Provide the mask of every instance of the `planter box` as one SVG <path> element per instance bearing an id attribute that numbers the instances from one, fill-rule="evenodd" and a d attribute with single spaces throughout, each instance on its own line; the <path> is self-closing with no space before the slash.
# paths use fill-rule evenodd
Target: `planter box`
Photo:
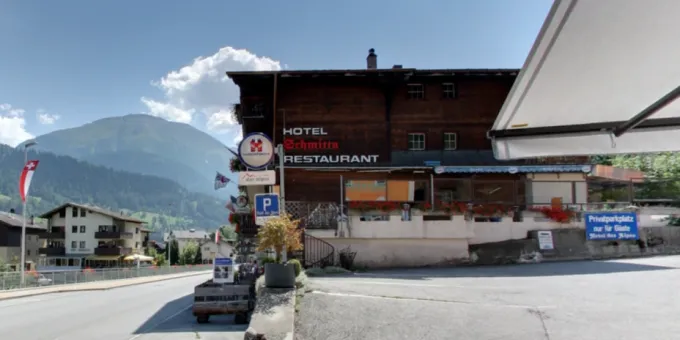
<path id="1" fill-rule="evenodd" d="M 294 265 L 290 264 L 286 264 L 267 263 L 265 266 L 265 286 L 269 288 L 295 288 L 295 281 L 296 277 L 295 274 Z"/>

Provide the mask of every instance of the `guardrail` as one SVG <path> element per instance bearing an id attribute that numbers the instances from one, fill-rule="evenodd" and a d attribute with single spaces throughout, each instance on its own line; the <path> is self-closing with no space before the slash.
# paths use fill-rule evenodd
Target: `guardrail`
<path id="1" fill-rule="evenodd" d="M 90 269 L 41 272 L 26 272 L 25 280 L 25 284 L 21 286 L 20 272 L 0 272 L 0 291 L 5 290 L 29 288 L 42 287 L 56 285 L 64 285 L 90 282 L 134 278 L 202 271 L 212 269 L 212 265 L 188 265 L 186 266 L 180 266 L 142 267 L 99 269 Z"/>

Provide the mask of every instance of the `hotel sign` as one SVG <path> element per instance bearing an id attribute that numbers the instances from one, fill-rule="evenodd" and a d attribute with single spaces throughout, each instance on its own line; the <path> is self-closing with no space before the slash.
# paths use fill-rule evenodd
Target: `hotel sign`
<path id="1" fill-rule="evenodd" d="M 379 155 L 372 154 L 366 155 L 327 153 L 330 152 L 337 152 L 340 148 L 341 143 L 335 140 L 325 138 L 328 134 L 323 127 L 294 127 L 283 129 L 283 146 L 286 152 L 284 159 L 284 163 L 295 164 L 348 164 L 377 163 Z M 320 154 L 288 155 L 289 151 L 318 151 Z"/>

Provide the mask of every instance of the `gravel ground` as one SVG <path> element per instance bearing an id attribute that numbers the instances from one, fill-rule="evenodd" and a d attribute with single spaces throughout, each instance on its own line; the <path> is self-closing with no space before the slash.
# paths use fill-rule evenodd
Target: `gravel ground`
<path id="1" fill-rule="evenodd" d="M 342 277 L 311 278 L 308 283 L 307 293 L 302 299 L 296 323 L 296 340 L 375 339 L 425 339 L 488 340 L 493 339 L 516 340 L 603 340 L 680 339 L 680 327 L 675 316 L 680 308 L 680 294 L 676 287 L 680 281 L 680 256 L 628 260 L 551 263 L 497 267 L 476 267 L 379 271 Z"/>

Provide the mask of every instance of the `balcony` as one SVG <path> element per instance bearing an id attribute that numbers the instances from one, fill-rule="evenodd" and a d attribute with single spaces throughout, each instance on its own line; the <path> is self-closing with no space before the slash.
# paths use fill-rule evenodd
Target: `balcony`
<path id="1" fill-rule="evenodd" d="M 40 255 L 53 256 L 65 256 L 65 248 L 63 247 L 52 247 L 50 248 L 39 248 L 39 251 L 38 251 Z"/>
<path id="2" fill-rule="evenodd" d="M 38 235 L 40 239 L 46 239 L 50 240 L 55 239 L 65 239 L 65 232 L 61 231 L 63 232 L 43 232 Z"/>
<path id="3" fill-rule="evenodd" d="M 128 255 L 132 253 L 132 249 L 131 248 L 109 247 L 98 247 L 94 249 L 94 254 L 100 256 L 123 256 Z"/>
<path id="4" fill-rule="evenodd" d="M 101 231 L 99 232 L 95 232 L 95 238 L 98 239 L 130 239 L 133 237 L 133 233 L 129 232 L 111 231 Z"/>

